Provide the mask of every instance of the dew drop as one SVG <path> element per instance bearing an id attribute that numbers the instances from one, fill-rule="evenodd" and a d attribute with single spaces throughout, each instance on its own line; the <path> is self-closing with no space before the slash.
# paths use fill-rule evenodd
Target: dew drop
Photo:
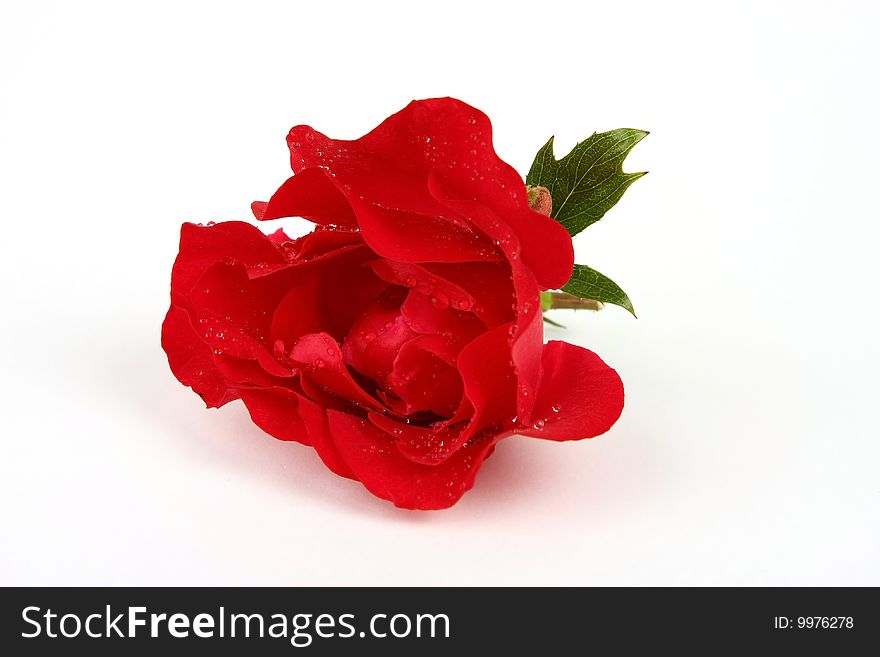
<path id="1" fill-rule="evenodd" d="M 216 222 L 212 221 L 208 221 L 206 224 L 207 227 L 211 227 L 216 225 Z"/>
<path id="2" fill-rule="evenodd" d="M 447 308 L 449 304 L 449 299 L 443 292 L 439 291 L 435 291 L 431 298 L 431 302 L 437 307 L 441 309 Z"/>
<path id="3" fill-rule="evenodd" d="M 455 307 L 461 310 L 467 310 L 471 304 L 469 300 L 465 298 L 460 298 L 455 301 Z"/>
<path id="4" fill-rule="evenodd" d="M 332 356 L 334 355 L 334 351 L 332 348 L 328 348 L 327 347 L 326 352 L 328 356 Z"/>
<path id="5" fill-rule="evenodd" d="M 535 430 L 539 430 L 539 431 L 543 429 L 545 425 L 545 421 L 540 419 L 534 422 L 533 427 Z"/>
<path id="6" fill-rule="evenodd" d="M 325 366 L 325 362 L 321 359 L 316 359 L 314 362 L 315 367 L 319 368 L 323 368 Z"/>
<path id="7" fill-rule="evenodd" d="M 559 413 L 561 408 L 559 405 L 555 404 L 551 406 L 551 410 L 555 413 Z"/>
<path id="8" fill-rule="evenodd" d="M 410 288 L 414 287 L 417 283 L 417 278 L 413 275 L 408 275 L 405 279 L 405 285 Z"/>
<path id="9" fill-rule="evenodd" d="M 372 332 L 367 332 L 364 337 L 367 342 L 371 341 L 375 339 L 376 338 L 376 334 Z"/>

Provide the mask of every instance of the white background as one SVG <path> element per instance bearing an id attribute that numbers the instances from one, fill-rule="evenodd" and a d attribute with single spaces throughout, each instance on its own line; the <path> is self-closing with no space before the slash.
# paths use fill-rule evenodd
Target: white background
<path id="1" fill-rule="evenodd" d="M 469 2 L 438 4 L 357 2 L 133 3 L 3 2 L 0 11 L 0 227 L 2 450 L 0 454 L 0 584 L 569 584 L 880 585 L 880 433 L 877 420 L 878 230 L 878 10 L 873 2 L 707 3 Z M 499 155 L 525 173 L 536 150 L 554 133 L 559 155 L 593 131 L 632 126 L 652 131 L 627 160 L 628 171 L 651 170 L 604 220 L 576 238 L 577 259 L 610 275 L 631 294 L 639 320 L 614 307 L 597 314 L 556 314 L 570 329 L 549 333 L 595 350 L 620 372 L 628 393 L 623 417 L 607 436 L 564 445 L 521 438 L 507 440 L 485 466 L 474 489 L 452 510 L 430 513 L 400 511 L 326 470 L 311 449 L 272 440 L 251 424 L 240 402 L 212 412 L 172 377 L 158 342 L 180 222 L 249 218 L 249 202 L 266 199 L 289 174 L 284 136 L 293 124 L 307 123 L 335 137 L 355 138 L 415 97 L 458 96 L 490 114 Z"/>

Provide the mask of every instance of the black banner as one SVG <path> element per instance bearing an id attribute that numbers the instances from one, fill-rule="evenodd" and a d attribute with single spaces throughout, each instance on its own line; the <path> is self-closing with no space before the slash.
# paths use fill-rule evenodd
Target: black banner
<path id="1" fill-rule="evenodd" d="M 875 589 L 729 589 L 433 588 L 238 588 L 234 589 L 118 588 L 7 588 L 2 591 L 0 646 L 5 654 L 58 654 L 81 649 L 90 655 L 148 654 L 191 655 L 194 649 L 215 654 L 328 654 L 446 655 L 458 650 L 491 647 L 493 654 L 509 650 L 516 654 L 581 654 L 604 645 L 626 653 L 653 643 L 659 648 L 713 650 L 719 647 L 844 650 L 878 643 L 880 612 Z"/>

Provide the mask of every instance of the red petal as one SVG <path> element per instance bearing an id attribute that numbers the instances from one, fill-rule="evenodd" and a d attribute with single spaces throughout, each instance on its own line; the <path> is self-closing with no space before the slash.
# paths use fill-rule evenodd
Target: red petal
<path id="1" fill-rule="evenodd" d="M 280 272 L 288 275 L 283 277 L 278 275 L 250 279 L 244 266 L 234 261 L 217 262 L 208 268 L 191 294 L 191 304 L 193 312 L 198 318 L 197 327 L 201 338 L 218 354 L 227 354 L 234 357 L 258 361 L 267 372 L 276 376 L 292 376 L 292 369 L 279 362 L 269 346 L 269 332 L 272 310 L 276 307 L 286 290 L 285 279 L 296 272 Z"/>
<path id="2" fill-rule="evenodd" d="M 280 246 L 281 245 L 291 241 L 291 238 L 284 232 L 283 228 L 279 228 L 272 233 L 268 234 L 267 237 L 275 244 Z"/>
<path id="3" fill-rule="evenodd" d="M 340 396 L 358 405 L 380 411 L 385 410 L 380 402 L 366 392 L 354 381 L 343 360 L 343 356 L 339 346 L 335 339 L 326 333 L 315 333 L 305 335 L 299 339 L 290 354 L 290 358 L 303 366 L 303 375 Z"/>
<path id="4" fill-rule="evenodd" d="M 378 278 L 364 263 L 375 256 L 367 248 L 347 246 L 300 264 L 298 275 L 290 275 L 287 293 L 275 309 L 270 331 L 272 340 L 282 340 L 288 349 L 305 333 L 328 332 L 338 341 L 343 340 L 368 303 L 389 287 L 388 283 Z"/>
<path id="5" fill-rule="evenodd" d="M 411 288 L 415 291 L 430 298 L 433 304 L 440 309 L 451 307 L 457 310 L 466 311 L 475 309 L 475 299 L 467 290 L 445 279 L 432 274 L 423 267 L 415 264 L 399 262 L 386 259 L 381 259 L 370 263 L 373 270 L 380 278 L 396 285 Z"/>
<path id="6" fill-rule="evenodd" d="M 492 145 L 492 130 L 488 117 L 477 109 L 450 97 L 412 102 L 366 135 L 354 141 L 333 140 L 307 126 L 293 127 L 288 137 L 292 167 L 296 173 L 310 167 L 325 167 L 350 198 L 364 198 L 384 208 L 433 217 L 449 216 L 448 211 L 425 193 L 429 173 L 435 172 L 452 199 L 474 199 L 503 218 L 523 245 L 522 256 L 543 288 L 559 288 L 569 280 L 573 264 L 573 251 L 570 236 L 559 223 L 529 209 L 524 183 L 519 174 L 497 156 Z"/>
<path id="7" fill-rule="evenodd" d="M 474 315 L 468 312 L 462 312 L 449 307 L 443 308 L 429 296 L 415 291 L 410 291 L 401 308 L 401 312 L 409 325 L 415 332 L 430 335 L 438 334 L 451 336 L 466 342 L 470 341 L 485 330 L 485 325 Z"/>
<path id="8" fill-rule="evenodd" d="M 325 230 L 317 229 L 303 237 L 297 256 L 300 259 L 311 260 L 317 257 L 337 252 L 345 246 L 363 244 L 362 236 L 359 231 L 337 230 Z"/>
<path id="9" fill-rule="evenodd" d="M 513 309 L 515 298 L 510 266 L 506 261 L 497 262 L 425 264 L 424 269 L 428 275 L 433 275 L 467 291 L 475 305 L 474 312 L 490 327 L 513 321 L 516 315 Z"/>
<path id="10" fill-rule="evenodd" d="M 243 222 L 231 221 L 209 226 L 202 226 L 190 223 L 184 223 L 181 228 L 180 249 L 172 270 L 172 304 L 187 308 L 190 292 L 208 267 L 225 258 L 231 258 L 249 267 L 267 264 L 279 264 L 287 262 L 272 240 L 252 225 Z"/>
<path id="11" fill-rule="evenodd" d="M 446 198 L 444 202 L 462 213 L 496 241 L 509 262 L 516 303 L 515 307 L 516 319 L 508 341 L 512 361 L 516 369 L 518 381 L 516 405 L 517 413 L 521 420 L 528 422 L 530 417 L 540 375 L 543 334 L 543 325 L 540 304 L 540 292 L 534 273 L 523 263 L 519 241 L 508 226 L 491 210 L 473 201 L 457 201 Z M 433 194 L 439 199 L 446 193 L 440 186 L 439 181 L 432 178 L 430 185 Z"/>
<path id="12" fill-rule="evenodd" d="M 290 280 L 287 293 L 273 308 L 269 333 L 273 348 L 280 340 L 280 349 L 287 352 L 301 336 L 310 333 L 316 333 L 325 329 L 323 318 L 321 268 L 311 267 L 301 269 L 300 275 Z"/>
<path id="13" fill-rule="evenodd" d="M 313 168 L 299 172 L 282 184 L 264 207 L 256 203 L 251 206 L 257 219 L 268 220 L 286 217 L 302 217 L 319 224 L 324 224 L 357 227 L 357 221 L 350 205 L 323 168 Z"/>
<path id="14" fill-rule="evenodd" d="M 265 388 L 278 387 L 287 388 L 291 382 L 290 378 L 274 376 L 269 374 L 257 361 L 239 358 L 223 353 L 219 354 L 215 353 L 213 357 L 214 365 L 231 386 L 238 388 L 254 388 L 261 387 Z"/>
<path id="15" fill-rule="evenodd" d="M 300 442 L 305 445 L 311 445 L 305 423 L 299 413 L 299 398 L 294 391 L 266 389 L 262 390 L 241 390 L 241 397 L 254 423 L 268 434 L 280 440 Z"/>
<path id="16" fill-rule="evenodd" d="M 403 508 L 426 510 L 446 508 L 453 505 L 471 487 L 486 454 L 497 440 L 496 436 L 460 449 L 442 464 L 431 466 L 414 463 L 398 452 L 390 435 L 366 420 L 336 411 L 328 411 L 330 431 L 341 454 L 355 475 L 370 492 Z"/>
<path id="17" fill-rule="evenodd" d="M 400 313 L 399 308 L 390 307 L 386 304 L 376 303 L 368 307 L 361 319 L 355 323 L 342 346 L 342 351 L 345 362 L 366 377 L 385 387 L 396 358 L 402 347 L 416 336 Z"/>
<path id="18" fill-rule="evenodd" d="M 251 203 L 251 209 L 254 216 L 258 220 L 262 220 L 265 214 L 266 208 L 269 204 L 267 202 L 259 201 L 255 201 Z"/>
<path id="19" fill-rule="evenodd" d="M 543 376 L 533 413 L 534 425 L 526 430 L 516 430 L 520 434 L 559 441 L 590 438 L 606 432 L 619 418 L 624 404 L 624 392 L 620 376 L 593 352 L 561 341 L 551 341 L 545 345 L 543 356 Z"/>
<path id="20" fill-rule="evenodd" d="M 438 335 L 425 335 L 411 340 L 401 346 L 393 362 L 393 369 L 388 379 L 389 388 L 406 403 L 406 414 L 413 414 L 422 411 L 430 411 L 441 417 L 447 418 L 453 415 L 461 403 L 463 387 L 461 377 L 453 366 L 459 349 L 447 339 Z"/>
<path id="21" fill-rule="evenodd" d="M 440 216 L 428 215 L 386 208 L 359 198 L 349 197 L 358 219 L 358 224 L 365 240 L 376 253 L 384 257 L 403 262 L 457 262 L 480 261 L 497 258 L 489 241 L 481 234 L 475 232 L 464 223 Z"/>
<path id="22" fill-rule="evenodd" d="M 509 426 L 516 411 L 516 379 L 510 357 L 508 342 L 509 334 L 509 325 L 502 325 L 483 334 L 464 347 L 458 358 L 458 369 L 464 385 L 464 393 L 473 406 L 473 416 L 465 436 L 466 439 L 487 427 L 496 425 Z"/>
<path id="23" fill-rule="evenodd" d="M 336 444 L 330 432 L 327 416 L 327 410 L 306 397 L 299 396 L 299 412 L 307 427 L 311 443 L 321 459 L 330 470 L 342 477 L 356 479 L 354 474 L 346 462 Z"/>
<path id="24" fill-rule="evenodd" d="M 369 418 L 371 422 L 391 436 L 398 451 L 408 459 L 416 463 L 427 465 L 437 465 L 449 459 L 462 443 L 456 439 L 461 433 L 461 426 L 452 428 L 443 426 L 436 428 L 422 427 L 406 423 L 386 416 L 370 413 Z"/>
<path id="25" fill-rule="evenodd" d="M 238 392 L 229 388 L 229 384 L 215 367 L 211 348 L 200 339 L 193 329 L 187 312 L 172 305 L 168 312 L 162 326 L 162 346 L 167 355 L 170 367 L 174 375 L 183 385 L 191 387 L 204 401 L 208 407 L 219 407 L 239 397 Z"/>

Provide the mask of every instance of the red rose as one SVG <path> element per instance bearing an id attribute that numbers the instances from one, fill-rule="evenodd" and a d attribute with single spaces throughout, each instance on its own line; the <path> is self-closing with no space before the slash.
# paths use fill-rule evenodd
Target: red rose
<path id="1" fill-rule="evenodd" d="M 581 439 L 604 433 L 622 413 L 623 389 L 619 376 L 592 352 L 560 341 L 544 345 L 540 290 L 561 288 L 572 274 L 573 254 L 570 236 L 559 223 L 529 208 L 524 180 L 493 151 L 490 122 L 483 113 L 455 99 L 416 100 L 357 141 L 333 140 L 304 125 L 293 128 L 288 137 L 293 174 L 266 203 L 252 204 L 257 220 L 301 216 L 316 223 L 314 232 L 293 241 L 280 230 L 268 236 L 246 223 L 184 224 L 171 282 L 171 307 L 163 324 L 162 343 L 175 376 L 199 394 L 210 408 L 241 398 L 255 423 L 274 437 L 313 446 L 330 470 L 359 481 L 374 494 L 409 509 L 439 509 L 452 505 L 472 486 L 479 467 L 500 439 L 514 433 L 555 440 Z"/>

